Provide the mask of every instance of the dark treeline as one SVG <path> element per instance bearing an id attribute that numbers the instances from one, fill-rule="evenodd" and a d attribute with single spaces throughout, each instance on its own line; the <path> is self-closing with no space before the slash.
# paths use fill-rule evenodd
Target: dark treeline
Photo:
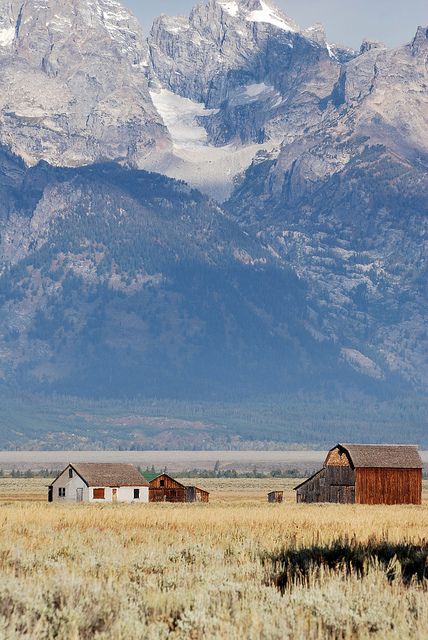
<path id="1" fill-rule="evenodd" d="M 139 470 L 146 478 L 150 480 L 163 473 L 167 473 L 177 479 L 183 478 L 220 479 L 235 479 L 256 478 L 260 479 L 269 478 L 277 478 L 281 479 L 306 477 L 313 473 L 314 469 L 306 470 L 295 468 L 285 470 L 276 468 L 266 471 L 260 471 L 255 465 L 252 470 L 221 469 L 216 465 L 213 470 L 196 468 L 176 472 L 170 471 L 166 467 L 157 470 L 153 467 L 144 469 L 140 467 Z"/>
<path id="2" fill-rule="evenodd" d="M 34 470 L 30 469 L 24 470 L 19 470 L 15 469 L 9 470 L 0 469 L 0 478 L 30 479 L 33 478 L 55 478 L 59 475 L 61 471 L 57 470 L 50 469 L 44 468 L 46 469 Z"/>
<path id="3" fill-rule="evenodd" d="M 0 448 L 7 450 L 27 448 L 29 442 L 38 449 L 148 450 L 171 449 L 189 450 L 290 449 L 326 449 L 340 441 L 415 443 L 428 449 L 428 400 L 423 397 L 399 397 L 381 400 L 361 395 L 334 394 L 330 396 L 311 394 L 299 394 L 236 400 L 228 402 L 209 402 L 139 398 L 131 400 L 93 400 L 62 396 L 27 395 L 0 392 L 2 414 L 0 418 Z M 185 421 L 189 423 L 175 430 L 174 421 Z M 197 430 L 192 426 L 198 422 Z"/>

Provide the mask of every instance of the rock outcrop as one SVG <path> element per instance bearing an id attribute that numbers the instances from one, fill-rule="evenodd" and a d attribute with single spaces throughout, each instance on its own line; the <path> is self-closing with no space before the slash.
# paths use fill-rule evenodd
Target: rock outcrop
<path id="1" fill-rule="evenodd" d="M 170 146 L 168 134 L 150 98 L 145 72 L 147 61 L 147 47 L 138 21 L 116 0 L 0 0 L 0 142 L 31 165 L 42 159 L 55 165 L 78 166 L 104 160 L 116 160 L 132 166 L 140 166 L 150 154 Z"/>

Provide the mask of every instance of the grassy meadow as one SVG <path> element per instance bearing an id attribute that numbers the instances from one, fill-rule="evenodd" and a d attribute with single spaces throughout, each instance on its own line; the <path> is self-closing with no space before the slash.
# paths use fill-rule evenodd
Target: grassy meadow
<path id="1" fill-rule="evenodd" d="M 38 640 L 128 640 L 283 639 L 428 639 L 428 581 L 405 583 L 398 577 L 392 581 L 377 562 L 368 563 L 363 577 L 343 569 L 314 568 L 305 582 L 296 575 L 283 592 L 276 585 L 274 555 L 288 550 L 329 544 L 340 538 L 366 543 L 372 539 L 419 544 L 428 537 L 428 499 L 426 482 L 423 507 L 375 507 L 295 504 L 292 488 L 296 481 L 264 479 L 199 479 L 195 482 L 212 492 L 209 505 L 55 505 L 45 503 L 47 479 L 4 479 L 0 479 L 0 638 Z M 269 489 L 286 489 L 286 504 L 269 506 L 265 499 Z"/>

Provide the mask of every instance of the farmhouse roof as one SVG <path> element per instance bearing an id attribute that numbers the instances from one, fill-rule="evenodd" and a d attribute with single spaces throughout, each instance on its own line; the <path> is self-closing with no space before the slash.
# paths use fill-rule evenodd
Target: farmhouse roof
<path id="1" fill-rule="evenodd" d="M 103 487 L 144 486 L 148 486 L 148 482 L 142 475 L 135 466 L 131 464 L 113 463 L 78 463 L 70 465 L 84 481 L 91 487 L 98 486 Z"/>
<path id="2" fill-rule="evenodd" d="M 416 445 L 378 445 L 356 444 L 347 444 L 343 443 L 336 446 L 343 451 L 347 453 L 354 468 L 382 468 L 419 469 L 423 468 L 422 460 Z"/>

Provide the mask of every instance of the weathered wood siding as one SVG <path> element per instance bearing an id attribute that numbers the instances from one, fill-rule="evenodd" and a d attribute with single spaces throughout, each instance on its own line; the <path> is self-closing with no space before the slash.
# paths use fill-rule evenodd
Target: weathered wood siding
<path id="1" fill-rule="evenodd" d="M 162 488 L 158 489 L 154 488 L 149 488 L 149 502 L 186 502 L 185 488 L 177 489 L 166 489 Z"/>
<path id="2" fill-rule="evenodd" d="M 421 504 L 422 500 L 422 469 L 399 469 L 377 468 L 359 468 L 356 472 L 356 489 L 355 494 L 356 502 L 360 504 Z"/>
<path id="3" fill-rule="evenodd" d="M 326 502 L 325 482 L 326 470 L 322 469 L 303 485 L 297 489 L 297 503 L 311 503 Z"/>
<path id="4" fill-rule="evenodd" d="M 200 502 L 209 503 L 209 493 L 197 487 L 193 486 L 189 486 L 185 488 L 186 490 L 186 502 Z"/>
<path id="5" fill-rule="evenodd" d="M 284 492 L 282 491 L 273 491 L 275 492 L 270 492 L 268 495 L 268 502 L 271 503 L 281 503 L 283 502 L 283 498 Z"/>
<path id="6" fill-rule="evenodd" d="M 355 503 L 355 471 L 348 466 L 328 466 L 321 470 L 306 483 L 301 487 L 297 489 L 297 502 L 317 503 L 320 502 Z"/>
<path id="7" fill-rule="evenodd" d="M 152 480 L 149 484 L 149 502 L 186 502 L 186 489 L 183 485 L 166 474 L 162 474 L 162 475 Z"/>

